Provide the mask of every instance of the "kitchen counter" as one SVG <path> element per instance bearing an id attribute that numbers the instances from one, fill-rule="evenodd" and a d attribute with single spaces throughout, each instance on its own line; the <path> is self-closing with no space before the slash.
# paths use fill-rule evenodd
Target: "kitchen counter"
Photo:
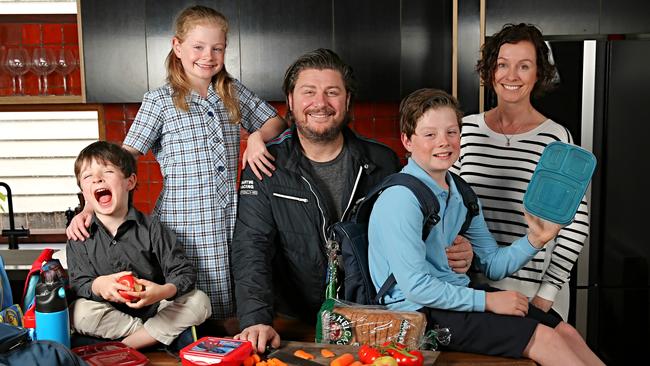
<path id="1" fill-rule="evenodd" d="M 26 249 L 30 247 L 29 244 L 38 244 L 61 243 L 65 244 L 67 240 L 65 229 L 30 229 L 30 236 L 23 238 L 18 238 L 19 247 L 21 246 Z M 0 236 L 0 244 L 8 244 L 8 238 Z M 27 243 L 28 245 L 22 245 Z"/>
<path id="2" fill-rule="evenodd" d="M 528 359 L 515 359 L 480 355 L 468 353 L 454 352 L 445 352 L 423 351 L 425 358 L 425 365 L 446 366 L 467 366 L 471 365 L 490 366 L 536 366 L 535 362 Z M 351 353 L 356 355 L 357 347 L 351 346 L 329 345 L 324 345 L 307 342 L 284 341 L 281 348 L 286 350 L 291 353 L 297 349 L 303 349 L 317 357 L 313 360 L 322 365 L 329 365 L 330 359 L 326 359 L 321 356 L 319 350 L 322 348 L 327 348 L 335 352 L 337 356 L 345 352 Z M 176 366 L 181 365 L 180 360 L 167 352 L 149 352 L 144 354 L 149 358 L 151 366 Z"/>
<path id="3" fill-rule="evenodd" d="M 1 249 L 0 253 L 5 263 L 5 268 L 8 272 L 18 270 L 27 270 L 31 269 L 31 265 L 38 257 L 43 250 L 37 249 L 18 249 L 14 250 L 6 249 Z"/>

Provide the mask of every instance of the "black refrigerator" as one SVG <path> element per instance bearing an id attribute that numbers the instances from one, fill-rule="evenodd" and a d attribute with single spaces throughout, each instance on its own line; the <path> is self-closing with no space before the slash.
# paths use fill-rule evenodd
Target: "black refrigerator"
<path id="1" fill-rule="evenodd" d="M 650 216 L 649 180 L 650 176 L 650 121 L 647 117 L 650 106 L 650 40 L 619 40 L 606 42 L 597 51 L 606 61 L 597 66 L 597 89 L 602 97 L 596 108 L 594 130 L 594 151 L 598 159 L 600 168 L 592 184 L 591 244 L 589 261 L 588 316 L 587 340 L 607 364 L 632 364 L 633 360 L 646 360 L 650 345 L 650 247 L 647 233 Z"/>
<path id="2" fill-rule="evenodd" d="M 646 227 L 650 229 L 650 117 L 650 50 L 650 40 L 550 40 L 549 44 L 558 70 L 557 87 L 551 92 L 533 102 L 534 106 L 548 117 L 570 129 L 576 143 L 592 151 L 598 159 L 598 165 L 590 190 L 590 235 L 578 262 L 573 270 L 570 284 L 571 296 L 571 309 L 568 321 L 579 329 L 589 345 L 608 365 L 629 364 L 631 360 L 645 360 L 650 347 L 650 239 L 646 238 Z M 495 103 L 494 94 L 487 92 L 484 109 L 490 109 Z"/>

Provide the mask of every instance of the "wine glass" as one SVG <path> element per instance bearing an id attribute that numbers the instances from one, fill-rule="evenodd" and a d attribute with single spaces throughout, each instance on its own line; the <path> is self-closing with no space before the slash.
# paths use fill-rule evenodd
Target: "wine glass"
<path id="1" fill-rule="evenodd" d="M 9 48 L 7 51 L 7 55 L 4 64 L 7 70 L 12 75 L 13 95 L 24 95 L 23 78 L 24 74 L 29 71 L 30 64 L 29 59 L 29 55 L 26 49 L 19 47 L 17 48 Z"/>
<path id="2" fill-rule="evenodd" d="M 67 75 L 76 69 L 78 62 L 71 50 L 61 48 L 58 53 L 58 57 L 56 59 L 56 66 L 55 71 L 61 75 L 62 75 L 64 91 L 64 95 L 69 95 L 67 81 Z"/>
<path id="3" fill-rule="evenodd" d="M 32 70 L 39 76 L 39 95 L 48 95 L 48 84 L 47 75 L 53 72 L 57 65 L 56 58 L 53 50 L 48 48 L 40 47 L 34 49 L 32 60 Z M 41 78 L 42 77 L 43 81 L 41 84 Z"/>

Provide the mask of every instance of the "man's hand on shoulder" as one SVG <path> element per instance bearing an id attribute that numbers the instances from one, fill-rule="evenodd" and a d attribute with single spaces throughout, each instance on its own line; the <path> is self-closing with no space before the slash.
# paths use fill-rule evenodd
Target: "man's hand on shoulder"
<path id="1" fill-rule="evenodd" d="M 234 339 L 246 340 L 250 341 L 257 350 L 258 353 L 263 353 L 265 350 L 268 342 L 272 347 L 276 348 L 280 347 L 281 340 L 279 335 L 272 326 L 260 324 L 258 324 L 246 328 L 240 333 L 234 336 Z"/>
<path id="2" fill-rule="evenodd" d="M 66 234 L 68 239 L 71 240 L 83 241 L 89 237 L 90 235 L 87 230 L 91 223 L 92 217 L 92 210 L 84 209 L 85 210 L 74 216 L 70 223 L 66 229 Z"/>

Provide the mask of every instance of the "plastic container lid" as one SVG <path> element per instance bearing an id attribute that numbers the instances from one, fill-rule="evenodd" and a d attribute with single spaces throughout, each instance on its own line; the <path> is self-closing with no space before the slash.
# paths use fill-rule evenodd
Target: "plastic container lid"
<path id="1" fill-rule="evenodd" d="M 224 338 L 212 337 L 204 337 L 180 350 L 180 355 L 183 365 L 207 365 L 234 366 L 239 366 L 249 356 L 253 353 L 253 348 L 251 342 Z"/>
<path id="2" fill-rule="evenodd" d="M 123 366 L 137 366 L 146 365 L 150 362 L 143 354 L 132 348 L 120 342 L 103 342 L 99 343 L 75 348 L 71 350 L 78 355 L 87 363 L 92 366 L 106 366 L 110 365 Z"/>
<path id="3" fill-rule="evenodd" d="M 563 225 L 569 224 L 573 219 L 581 201 L 589 184 L 596 166 L 596 157 L 588 151 L 576 146 L 561 142 L 551 142 L 544 150 L 524 196 L 524 206 L 526 210 L 534 215 L 549 221 Z"/>

